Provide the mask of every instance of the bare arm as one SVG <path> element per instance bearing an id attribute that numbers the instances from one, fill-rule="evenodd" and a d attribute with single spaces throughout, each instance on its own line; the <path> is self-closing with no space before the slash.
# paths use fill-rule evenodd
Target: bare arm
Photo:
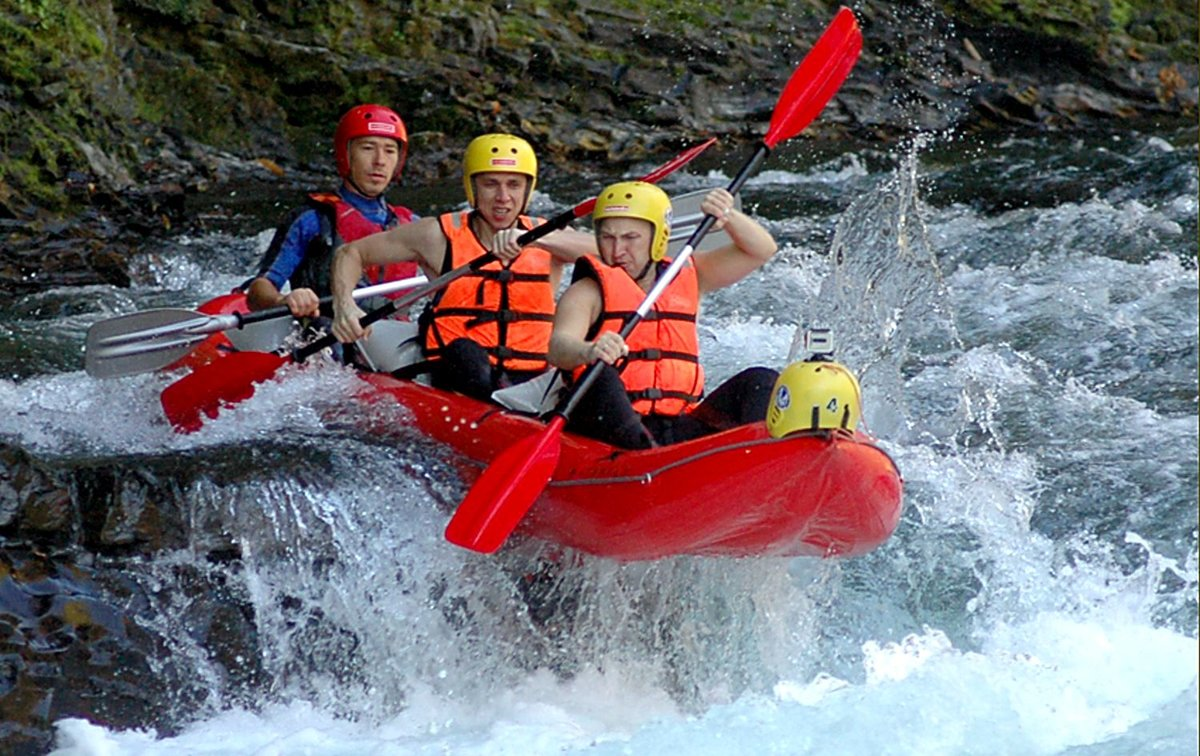
<path id="1" fill-rule="evenodd" d="M 365 314 L 354 301 L 353 294 L 366 266 L 416 261 L 430 280 L 440 274 L 444 258 L 446 241 L 436 218 L 424 218 L 414 223 L 401 225 L 387 231 L 371 235 L 339 247 L 335 253 L 332 268 L 332 286 L 334 318 L 332 331 L 343 344 L 354 341 L 366 334 L 357 321 Z"/>
<path id="2" fill-rule="evenodd" d="M 556 261 L 562 264 L 568 264 L 573 263 L 579 258 L 586 255 L 596 256 L 598 251 L 594 235 L 571 228 L 566 228 L 551 233 L 539 240 L 536 245 L 546 249 Z"/>
<path id="3" fill-rule="evenodd" d="M 586 341 L 586 334 L 600 316 L 601 298 L 598 283 L 589 279 L 584 279 L 571 284 L 558 303 L 549 347 L 548 361 L 556 367 L 569 370 L 601 359 L 610 364 L 629 352 L 622 338 L 614 332 L 605 332 L 593 341 Z"/>
<path id="4" fill-rule="evenodd" d="M 597 256 L 598 252 L 595 235 L 570 228 L 550 233 L 537 243 L 551 253 L 551 284 L 553 291 L 557 292 L 565 266 L 586 255 Z"/>
<path id="5" fill-rule="evenodd" d="M 589 254 L 595 256 L 597 252 L 595 236 L 572 229 L 565 229 L 553 232 L 526 247 L 521 246 L 515 241 L 526 232 L 522 229 L 514 228 L 499 231 L 494 235 L 492 253 L 500 259 L 506 261 L 512 260 L 519 256 L 522 250 L 535 247 L 546 250 L 550 255 L 550 283 L 552 291 L 557 292 L 566 264 L 574 263 L 579 257 Z"/>
<path id="6" fill-rule="evenodd" d="M 761 224 L 733 207 L 733 197 L 724 189 L 715 189 L 707 195 L 700 205 L 705 214 L 714 214 L 718 219 L 715 229 L 724 229 L 733 243 L 716 249 L 694 253 L 693 259 L 696 266 L 700 291 L 704 293 L 732 285 L 764 265 L 777 251 L 777 244 L 770 234 Z"/>
<path id="7" fill-rule="evenodd" d="M 308 288 L 301 288 L 290 291 L 287 295 L 283 295 L 270 280 L 264 277 L 254 279 L 247 291 L 247 305 L 251 311 L 261 310 L 280 305 L 287 305 L 294 317 L 305 317 L 316 316 L 319 311 L 319 298 L 313 290 Z"/>

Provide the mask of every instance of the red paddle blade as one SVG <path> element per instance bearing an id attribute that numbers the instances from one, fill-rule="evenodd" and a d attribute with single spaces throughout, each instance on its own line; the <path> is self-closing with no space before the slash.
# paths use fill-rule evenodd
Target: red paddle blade
<path id="1" fill-rule="evenodd" d="M 203 417 L 215 418 L 220 408 L 248 399 L 254 393 L 255 385 L 271 378 L 290 359 L 271 353 L 246 351 L 233 353 L 201 366 L 164 389 L 160 398 L 165 416 L 178 432 L 189 433 L 199 430 L 203 423 Z"/>
<path id="2" fill-rule="evenodd" d="M 780 97 L 772 116 L 764 142 L 770 149 L 780 142 L 796 135 L 812 122 L 840 87 L 859 57 L 862 46 L 862 35 L 856 19 L 848 8 L 843 7 L 793 73 Z"/>
<path id="3" fill-rule="evenodd" d="M 641 182 L 655 183 L 687 164 L 717 141 L 716 136 L 681 153 L 671 160 L 654 169 L 642 177 Z"/>
<path id="4" fill-rule="evenodd" d="M 704 142 L 686 150 L 665 163 L 650 171 L 638 180 L 654 184 L 687 164 L 717 141 L 717 137 L 713 137 Z M 591 198 L 576 205 L 573 211 L 575 217 L 579 218 L 593 212 L 598 198 Z"/>
<path id="5" fill-rule="evenodd" d="M 515 443 L 492 461 L 472 487 L 450 520 L 445 531 L 445 538 L 456 545 L 482 553 L 494 553 L 505 541 L 547 485 L 557 465 L 561 448 L 561 436 L 564 418 L 556 415 L 543 432 Z"/>

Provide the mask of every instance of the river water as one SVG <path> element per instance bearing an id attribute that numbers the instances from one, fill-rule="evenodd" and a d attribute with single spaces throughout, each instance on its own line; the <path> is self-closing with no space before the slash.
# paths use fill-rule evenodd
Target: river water
<path id="1" fill-rule="evenodd" d="M 267 241 L 272 220 L 250 216 L 242 231 L 210 230 L 164 243 L 139 261 L 133 289 L 54 290 L 6 304 L 0 338 L 0 437 L 42 459 L 132 466 L 172 459 L 191 470 L 179 500 L 199 520 L 216 518 L 242 553 L 237 562 L 208 561 L 203 543 L 124 566 L 148 602 L 137 621 L 166 643 L 191 692 L 164 702 L 160 728 L 129 732 L 74 718 L 55 723 L 61 754 L 324 754 L 507 753 L 1194 754 L 1197 749 L 1197 145 L 1194 124 L 1154 131 L 928 140 L 889 148 L 787 144 L 744 189 L 744 203 L 781 240 L 781 252 L 763 271 L 705 302 L 702 349 L 713 383 L 750 364 L 785 365 L 805 324 L 833 327 L 840 358 L 860 374 L 867 426 L 897 461 L 906 481 L 903 521 L 893 538 L 873 554 L 848 561 L 686 558 L 622 565 L 520 542 L 491 558 L 460 551 L 439 539 L 448 512 L 463 492 L 440 449 L 404 428 L 404 419 L 350 401 L 357 379 L 332 365 L 296 371 L 188 437 L 171 433 L 156 399 L 172 376 L 155 374 L 98 382 L 81 371 L 83 334 L 94 321 L 153 306 L 191 306 L 240 282 Z M 218 581 L 247 605 L 255 642 L 235 651 L 201 647 L 186 597 L 204 579 Z M 740 160 L 728 155 L 664 182 L 672 194 L 726 182 Z M 548 215 L 585 197 L 592 183 L 547 176 L 536 210 Z M 412 191 L 406 203 L 432 212 L 446 200 Z"/>

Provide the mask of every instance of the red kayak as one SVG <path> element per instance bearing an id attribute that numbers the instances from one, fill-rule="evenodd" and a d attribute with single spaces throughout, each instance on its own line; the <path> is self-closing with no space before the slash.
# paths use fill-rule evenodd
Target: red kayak
<path id="1" fill-rule="evenodd" d="M 903 482 L 895 465 L 868 435 L 834 430 L 803 431 L 772 439 L 764 421 L 683 443 L 642 451 L 621 450 L 593 440 L 561 434 L 566 410 L 547 426 L 532 417 L 381 374 L 364 374 L 363 402 L 396 402 L 409 410 L 421 432 L 451 448 L 465 484 L 482 479 L 484 494 L 495 488 L 502 496 L 486 501 L 469 493 L 448 527 L 447 538 L 463 546 L 486 552 L 504 542 L 513 523 L 526 535 L 618 560 L 645 560 L 677 555 L 845 557 L 864 554 L 882 544 L 898 526 Z M 776 104 L 764 139 L 726 189 L 734 195 L 774 146 L 799 134 L 825 106 L 854 66 L 862 47 L 862 35 L 852 11 L 843 7 L 790 77 Z M 153 369 L 159 356 L 188 349 L 202 328 L 225 325 L 185 312 L 137 315 L 130 322 L 90 328 L 84 362 L 90 374 L 108 378 Z M 177 428 L 188 432 L 223 408 L 252 394 L 254 382 L 272 378 L 283 364 L 304 359 L 307 347 L 293 357 L 246 351 L 239 370 L 232 369 L 236 356 L 213 360 L 163 391 L 164 412 Z M 673 274 L 713 226 L 714 217 L 704 216 L 665 275 Z M 436 288 L 490 260 L 483 256 L 428 283 Z M 686 153 L 643 178 L 654 181 L 690 160 Z M 565 223 L 588 212 L 596 200 L 587 200 L 559 217 Z M 661 290 L 657 285 L 625 326 L 631 328 Z M 510 486 L 510 473 L 536 479 L 537 486 Z M 857 396 L 827 405 L 846 408 L 844 423 Z M 811 428 L 831 427 L 818 424 L 821 404 L 815 404 Z M 536 229 L 522 236 L 522 244 L 533 243 Z M 524 465 L 510 464 L 529 447 Z M 449 532 L 457 521 L 465 523 L 453 536 Z M 487 467 L 500 456 L 505 464 Z M 465 507 L 474 500 L 485 506 Z"/>
<path id="2" fill-rule="evenodd" d="M 600 556 L 626 561 L 657 559 L 676 555 L 848 557 L 865 554 L 883 543 L 896 528 L 901 510 L 902 479 L 893 461 L 868 435 L 820 431 L 772 439 L 761 422 L 686 442 L 648 450 L 628 451 L 583 437 L 563 434 L 561 455 L 550 482 L 516 532 Z M 539 420 L 486 403 L 380 374 L 364 374 L 363 402 L 394 401 L 409 409 L 422 433 L 453 448 L 457 468 L 465 483 L 471 484 L 494 458 L 516 442 L 546 428 Z"/>

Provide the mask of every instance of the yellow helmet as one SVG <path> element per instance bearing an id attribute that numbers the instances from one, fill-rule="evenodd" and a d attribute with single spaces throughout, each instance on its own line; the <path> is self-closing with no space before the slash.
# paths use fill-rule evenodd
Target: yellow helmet
<path id="1" fill-rule="evenodd" d="M 468 144 L 465 152 L 463 174 L 465 193 L 469 204 L 475 206 L 475 197 L 473 177 L 478 174 L 488 172 L 506 172 L 526 175 L 529 179 L 525 199 L 521 212 L 526 209 L 537 180 L 538 167 L 536 156 L 530 144 L 522 138 L 506 134 L 495 133 L 478 136 Z"/>
<path id="2" fill-rule="evenodd" d="M 651 260 L 660 261 L 665 255 L 668 247 L 672 217 L 670 199 L 664 191 L 653 184 L 640 181 L 629 181 L 613 184 L 602 191 L 598 197 L 592 216 L 594 231 L 599 234 L 600 221 L 607 218 L 624 217 L 640 219 L 651 223 L 653 231 L 650 253 Z"/>
<path id="3" fill-rule="evenodd" d="M 853 432 L 857 426 L 861 416 L 861 389 L 853 373 L 843 365 L 830 361 L 799 361 L 791 364 L 781 373 L 775 384 L 767 414 L 766 423 L 769 434 L 776 439 L 798 431 L 842 429 Z"/>

